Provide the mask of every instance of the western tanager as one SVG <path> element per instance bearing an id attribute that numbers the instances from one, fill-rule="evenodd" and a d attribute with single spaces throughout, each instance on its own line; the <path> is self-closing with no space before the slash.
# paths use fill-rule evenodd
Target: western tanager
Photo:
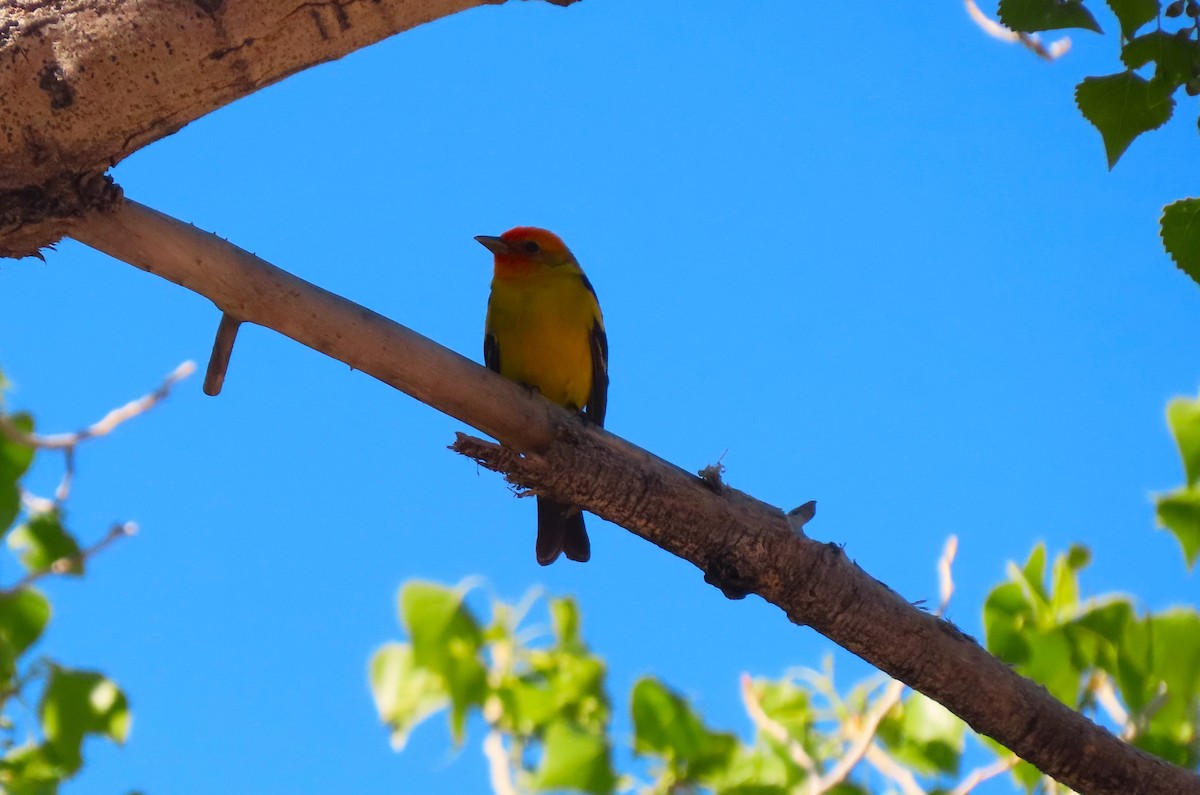
<path id="1" fill-rule="evenodd" d="M 582 413 L 587 420 L 603 426 L 608 383 L 607 367 L 608 349 L 601 311 L 594 290 L 573 255 L 558 236 L 546 230 L 532 227 L 516 227 L 499 236 L 476 236 L 477 240 L 494 253 L 494 271 L 485 325 L 484 357 L 487 367 L 507 378 L 536 389 L 552 402 Z M 541 496 L 537 498 L 538 526 L 536 557 L 541 566 L 551 564 L 563 551 L 570 560 L 587 561 L 591 554 L 581 509 Z"/>

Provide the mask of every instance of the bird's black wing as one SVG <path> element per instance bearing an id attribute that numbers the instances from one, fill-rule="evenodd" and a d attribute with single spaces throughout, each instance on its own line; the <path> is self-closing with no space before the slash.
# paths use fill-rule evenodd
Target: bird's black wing
<path id="1" fill-rule="evenodd" d="M 487 368 L 498 373 L 500 372 L 500 356 L 498 343 L 494 334 L 486 332 L 484 342 L 484 361 Z"/>
<path id="2" fill-rule="evenodd" d="M 589 336 L 592 365 L 592 386 L 585 412 L 585 416 L 592 422 L 599 426 L 603 426 L 605 418 L 609 380 L 608 375 L 608 346 L 606 334 L 601 322 L 598 317 L 594 322 Z"/>
<path id="3" fill-rule="evenodd" d="M 592 369 L 592 385 L 584 415 L 590 421 L 602 427 L 605 419 L 608 387 L 608 343 L 602 321 L 598 315 L 594 321 L 589 335 Z M 592 295 L 598 310 L 599 304 L 594 288 L 585 274 L 580 273 L 580 277 L 585 287 Z"/>

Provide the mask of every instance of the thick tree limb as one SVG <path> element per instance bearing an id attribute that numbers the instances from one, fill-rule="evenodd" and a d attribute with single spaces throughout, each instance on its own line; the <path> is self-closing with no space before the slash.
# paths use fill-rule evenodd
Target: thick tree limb
<path id="1" fill-rule="evenodd" d="M 1085 795 L 1200 795 L 1200 778 L 1128 745 L 1052 697 L 1043 687 L 1019 676 L 951 624 L 918 609 L 861 570 L 834 544 L 822 544 L 793 531 L 783 512 L 717 482 L 703 480 L 607 432 L 588 425 L 541 398 L 377 314 L 290 275 L 216 237 L 128 201 L 109 212 L 84 217 L 71 233 L 77 240 L 211 298 L 223 312 L 273 329 L 373 376 L 501 440 L 502 446 L 460 434 L 452 448 L 505 475 L 511 483 L 584 507 L 699 567 L 709 580 L 734 597 L 755 593 L 781 608 L 793 623 L 807 625 L 896 678 L 946 706 L 979 732 L 992 737 L 1046 773 Z"/>
<path id="2" fill-rule="evenodd" d="M 303 69 L 335 59 L 394 34 L 471 7 L 502 0 L 100 0 L 27 0 L 0 4 L 0 244 L 0 257 L 32 256 L 64 235 L 64 222 L 113 197 L 87 191 L 104 171 L 141 147 L 174 132 L 195 119 Z M 382 76 L 378 87 L 383 97 L 391 76 Z"/>

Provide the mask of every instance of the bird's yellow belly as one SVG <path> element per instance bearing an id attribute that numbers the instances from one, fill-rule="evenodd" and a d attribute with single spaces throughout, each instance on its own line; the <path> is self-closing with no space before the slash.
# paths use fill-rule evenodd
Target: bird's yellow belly
<path id="1" fill-rule="evenodd" d="M 588 402 L 592 384 L 592 371 L 590 338 L 591 328 L 582 325 L 581 321 L 592 317 L 590 311 L 581 311 L 569 297 L 565 302 L 562 294 L 541 294 L 536 291 L 522 296 L 505 296 L 511 300 L 493 301 L 489 314 L 489 326 L 496 339 L 500 361 L 500 374 L 507 378 L 536 388 L 548 399 L 560 405 L 579 410 Z"/>

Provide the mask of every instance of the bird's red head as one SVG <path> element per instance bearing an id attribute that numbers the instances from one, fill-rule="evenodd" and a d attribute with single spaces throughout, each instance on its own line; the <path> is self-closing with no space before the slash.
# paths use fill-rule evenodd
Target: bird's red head
<path id="1" fill-rule="evenodd" d="M 496 274 L 503 277 L 525 275 L 545 268 L 575 263 L 575 258 L 560 238 L 548 230 L 535 227 L 514 227 L 498 237 L 478 235 L 475 239 L 494 253 Z"/>

